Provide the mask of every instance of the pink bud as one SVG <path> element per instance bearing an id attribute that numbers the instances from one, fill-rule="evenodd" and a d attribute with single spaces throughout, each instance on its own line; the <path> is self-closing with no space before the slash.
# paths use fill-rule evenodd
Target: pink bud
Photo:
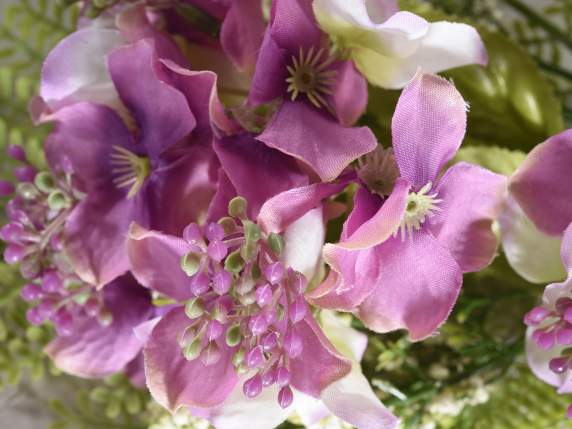
<path id="1" fill-rule="evenodd" d="M 572 307 L 568 307 L 564 312 L 563 319 L 567 322 L 572 324 Z"/>
<path id="2" fill-rule="evenodd" d="M 10 265 L 14 265 L 22 261 L 25 256 L 27 251 L 25 247 L 18 244 L 11 244 L 6 247 L 4 254 L 4 259 L 6 263 Z"/>
<path id="3" fill-rule="evenodd" d="M 264 387 L 268 387 L 275 383 L 276 379 L 276 371 L 272 368 L 262 374 L 262 383 Z"/>
<path id="4" fill-rule="evenodd" d="M 243 392 L 247 398 L 254 398 L 260 394 L 262 390 L 262 377 L 258 374 L 246 381 L 243 386 Z"/>
<path id="5" fill-rule="evenodd" d="M 272 288 L 270 284 L 266 283 L 257 288 L 256 291 L 256 299 L 257 303 L 260 307 L 264 307 L 265 306 L 271 301 L 272 297 Z"/>
<path id="6" fill-rule="evenodd" d="M 21 224 L 14 222 L 10 222 L 2 227 L 0 230 L 0 239 L 7 242 L 15 242 L 20 241 L 23 237 L 25 232 L 24 228 Z"/>
<path id="7" fill-rule="evenodd" d="M 23 147 L 19 145 L 11 144 L 7 146 L 6 151 L 9 157 L 15 160 L 23 162 L 26 162 L 27 159 L 25 151 Z"/>
<path id="8" fill-rule="evenodd" d="M 25 166 L 18 167 L 14 169 L 13 173 L 17 180 L 21 182 L 33 182 L 35 177 L 37 173 L 36 169 L 28 165 L 23 165 Z"/>
<path id="9" fill-rule="evenodd" d="M 246 357 L 246 363 L 248 367 L 254 369 L 254 368 L 258 368 L 263 362 L 264 361 L 264 357 L 262 352 L 262 348 L 259 346 L 255 347 L 249 351 Z"/>
<path id="10" fill-rule="evenodd" d="M 264 275 L 268 282 L 272 284 L 276 284 L 280 282 L 284 276 L 285 272 L 284 267 L 281 262 L 276 262 L 267 266 L 264 270 Z"/>
<path id="11" fill-rule="evenodd" d="M 217 339 L 223 334 L 225 330 L 223 325 L 218 321 L 213 319 L 209 321 L 206 330 L 206 335 L 210 342 Z"/>
<path id="12" fill-rule="evenodd" d="M 100 301 L 93 297 L 92 297 L 87 300 L 87 301 L 84 306 L 84 308 L 89 317 L 93 317 L 97 316 L 99 314 L 101 307 Z"/>
<path id="13" fill-rule="evenodd" d="M 63 283 L 59 276 L 57 272 L 52 270 L 46 273 L 42 278 L 42 288 L 45 292 L 52 293 L 57 293 L 63 290 Z"/>
<path id="14" fill-rule="evenodd" d="M 207 252 L 210 258 L 215 261 L 218 262 L 222 261 L 226 256 L 228 252 L 228 248 L 224 242 L 217 240 L 213 240 L 208 244 Z"/>
<path id="15" fill-rule="evenodd" d="M 556 332 L 556 340 L 559 345 L 571 345 L 572 343 L 572 328 L 568 328 L 558 329 Z"/>
<path id="16" fill-rule="evenodd" d="M 217 223 L 211 223 L 206 227 L 205 232 L 205 234 L 208 240 L 211 241 L 220 241 L 224 239 L 224 228 L 220 225 Z"/>
<path id="17" fill-rule="evenodd" d="M 43 314 L 39 311 L 38 307 L 37 306 L 29 309 L 26 313 L 26 317 L 29 323 L 33 325 L 41 325 L 46 319 Z"/>
<path id="18" fill-rule="evenodd" d="M 289 407 L 292 403 L 293 401 L 293 393 L 290 387 L 289 386 L 285 386 L 279 391 L 278 398 L 278 402 L 281 408 L 285 409 Z"/>
<path id="19" fill-rule="evenodd" d="M 199 226 L 195 223 L 191 223 L 184 229 L 183 234 L 183 238 L 188 244 L 193 245 L 197 245 L 203 241 L 202 234 Z"/>
<path id="20" fill-rule="evenodd" d="M 283 347 L 289 357 L 294 358 L 299 356 L 303 350 L 302 338 L 295 328 L 291 328 L 284 336 Z"/>
<path id="21" fill-rule="evenodd" d="M 279 387 L 283 387 L 290 384 L 290 373 L 288 369 L 284 367 L 279 367 L 276 372 L 276 382 L 278 386 Z"/>
<path id="22" fill-rule="evenodd" d="M 549 310 L 541 306 L 539 306 L 534 308 L 527 313 L 524 318 L 524 323 L 528 326 L 533 326 L 537 325 L 547 318 L 550 314 Z"/>
<path id="23" fill-rule="evenodd" d="M 291 275 L 289 284 L 292 291 L 293 292 L 298 295 L 305 293 L 307 289 L 308 283 L 306 277 L 302 273 L 294 271 Z"/>
<path id="24" fill-rule="evenodd" d="M 42 290 L 39 285 L 33 284 L 26 284 L 22 289 L 20 294 L 23 300 L 30 302 L 38 300 L 43 298 L 44 294 Z"/>
<path id="25" fill-rule="evenodd" d="M 258 314 L 253 316 L 249 319 L 248 327 L 254 336 L 258 336 L 264 333 L 268 328 L 268 323 L 265 316 L 262 314 Z"/>
<path id="26" fill-rule="evenodd" d="M 232 285 L 232 275 L 225 270 L 221 270 L 213 275 L 213 289 L 217 294 L 221 295 L 225 295 L 230 289 Z"/>
<path id="27" fill-rule="evenodd" d="M 71 314 L 66 310 L 62 308 L 62 309 L 58 310 L 52 318 L 52 320 L 55 326 L 57 334 L 61 336 L 70 336 L 73 332 L 73 318 Z"/>
<path id="28" fill-rule="evenodd" d="M 200 296 L 204 294 L 208 291 L 209 287 L 209 278 L 204 272 L 200 271 L 193 275 L 191 279 L 190 286 L 191 292 L 196 296 Z"/>
<path id="29" fill-rule="evenodd" d="M 567 369 L 568 364 L 568 360 L 565 358 L 560 357 L 558 358 L 554 358 L 549 361 L 549 367 L 551 371 L 557 374 L 561 374 L 565 372 Z"/>
<path id="30" fill-rule="evenodd" d="M 298 298 L 291 304 L 289 308 L 289 313 L 290 319 L 294 325 L 302 320 L 303 320 L 306 315 L 307 310 L 307 306 L 305 300 L 303 296 L 298 296 Z"/>
<path id="31" fill-rule="evenodd" d="M 262 341 L 261 341 L 263 349 L 266 352 L 273 351 L 271 350 L 275 349 L 278 343 L 278 336 L 275 332 L 271 332 L 266 334 L 262 337 Z"/>
<path id="32" fill-rule="evenodd" d="M 542 349 L 547 350 L 551 349 L 554 345 L 555 337 L 553 332 L 548 332 L 544 330 L 535 330 L 532 336 L 533 341 Z"/>
<path id="33" fill-rule="evenodd" d="M 39 314 L 44 320 L 49 319 L 53 316 L 54 313 L 56 308 L 56 304 L 53 300 L 49 299 L 43 301 L 36 307 Z"/>
<path id="34" fill-rule="evenodd" d="M 0 180 L 0 196 L 7 196 L 12 195 L 15 191 L 15 189 L 13 185 L 9 182 L 4 180 Z"/>

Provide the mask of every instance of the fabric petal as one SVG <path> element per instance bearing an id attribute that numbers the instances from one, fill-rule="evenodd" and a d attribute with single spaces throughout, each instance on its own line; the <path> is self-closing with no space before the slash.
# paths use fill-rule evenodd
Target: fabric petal
<path id="1" fill-rule="evenodd" d="M 291 385 L 297 390 L 314 397 L 320 397 L 321 392 L 329 385 L 348 374 L 351 369 L 351 361 L 338 353 L 310 314 L 303 320 L 294 326 L 300 336 L 302 341 L 302 351 L 300 355 L 290 360 Z"/>
<path id="2" fill-rule="evenodd" d="M 206 367 L 199 358 L 189 362 L 185 359 L 179 342 L 180 336 L 189 325 L 190 321 L 186 315 L 184 309 L 179 307 L 166 314 L 152 332 L 148 342 L 144 348 L 145 364 L 145 370 L 148 387 L 153 397 L 158 403 L 171 411 L 175 411 L 182 406 L 205 408 L 215 407 L 223 403 L 233 390 L 238 380 L 232 361 L 234 350 L 225 344 L 219 343 L 221 354 L 219 362 Z"/>
<path id="3" fill-rule="evenodd" d="M 190 279 L 181 267 L 181 258 L 192 249 L 190 245 L 181 238 L 163 234 L 159 232 L 147 230 L 133 223 L 129 231 L 129 238 L 127 242 L 127 252 L 131 266 L 131 270 L 136 279 L 144 286 L 175 299 L 179 302 L 184 302 L 192 297 L 189 285 Z"/>
<path id="4" fill-rule="evenodd" d="M 249 104 L 256 105 L 268 103 L 283 96 L 286 93 L 288 72 L 286 65 L 286 55 L 276 42 L 267 31 L 262 42 L 250 88 L 248 99 Z"/>
<path id="5" fill-rule="evenodd" d="M 325 113 L 320 111 L 304 102 L 295 102 L 285 101 L 258 139 L 270 147 L 277 149 L 306 163 L 318 174 L 323 181 L 332 181 L 354 160 L 371 151 L 377 146 L 376 138 L 368 127 L 358 127 L 352 128 L 344 127 L 335 121 Z"/>
<path id="6" fill-rule="evenodd" d="M 436 188 L 437 197 L 443 201 L 438 204 L 439 211 L 427 221 L 427 228 L 453 256 L 461 268 L 463 272 L 470 272 L 479 271 L 488 266 L 496 254 L 498 240 L 492 229 L 493 222 L 501 212 L 502 205 L 507 194 L 507 180 L 506 176 L 493 173 L 481 167 L 462 162 L 453 166 L 446 172 Z"/>
<path id="7" fill-rule="evenodd" d="M 285 50 L 292 54 L 297 54 L 300 47 L 307 48 L 318 45 L 320 41 L 321 34 L 314 17 L 311 0 L 277 0 L 272 3 L 271 14 L 269 28 L 270 34 L 280 48 Z"/>
<path id="8" fill-rule="evenodd" d="M 120 46 L 125 42 L 119 31 L 105 28 L 94 27 L 81 29 L 64 38 L 50 53 L 46 59 L 42 68 L 40 94 L 47 104 L 53 109 L 70 102 L 89 101 L 115 105 L 119 98 L 107 71 L 106 57 L 112 50 Z"/>
<path id="9" fill-rule="evenodd" d="M 163 81 L 158 74 L 159 65 L 153 45 L 149 40 L 141 40 L 135 44 L 117 49 L 109 55 L 108 61 L 110 74 L 120 96 L 126 106 L 134 115 L 138 125 L 141 129 L 142 143 L 150 155 L 154 159 L 161 155 L 164 150 L 190 133 L 196 125 L 196 120 L 189 107 L 183 94 Z M 132 78 L 137 75 L 137 79 Z"/>
<path id="10" fill-rule="evenodd" d="M 89 194 L 73 209 L 66 222 L 64 230 L 65 240 L 65 252 L 77 275 L 84 281 L 92 285 L 103 286 L 129 270 L 129 263 L 125 249 L 125 243 L 129 226 L 133 218 L 135 209 L 135 202 L 124 197 L 122 192 L 114 190 L 107 192 L 94 192 Z"/>
<path id="11" fill-rule="evenodd" d="M 454 156 L 462 142 L 466 130 L 467 106 L 461 95 L 451 82 L 437 76 L 418 73 L 414 79 L 404 89 L 399 99 L 392 121 L 392 136 L 394 153 L 401 175 L 409 180 L 415 190 L 418 190 L 430 182 L 435 183 L 438 175 L 444 165 Z"/>
<path id="12" fill-rule="evenodd" d="M 572 190 L 570 186 L 572 178 L 572 130 L 568 130 L 550 138 L 545 142 L 535 147 L 529 154 L 523 163 L 513 175 L 510 182 L 510 191 L 528 217 L 532 220 L 539 230 L 549 235 L 561 235 L 572 221 Z"/>
<path id="13" fill-rule="evenodd" d="M 513 198 L 509 197 L 498 220 L 500 228 L 502 244 L 504 252 L 510 265 L 518 274 L 529 282 L 542 284 L 562 280 L 567 275 L 558 256 L 561 248 L 561 238 L 549 236 L 539 231 L 528 218 Z"/>
<path id="14" fill-rule="evenodd" d="M 557 387 L 561 386 L 565 379 L 566 374 L 560 375 L 555 373 L 549 369 L 549 361 L 553 358 L 559 357 L 562 351 L 566 347 L 556 346 L 549 350 L 545 350 L 538 347 L 532 339 L 532 334 L 536 328 L 530 327 L 527 329 L 526 340 L 526 353 L 528 365 L 537 378 L 553 386 Z"/>
<path id="15" fill-rule="evenodd" d="M 373 293 L 367 297 L 358 309 L 357 316 L 371 329 L 377 332 L 385 332 L 404 328 L 408 330 L 411 339 L 415 341 L 423 339 L 432 334 L 448 317 L 457 299 L 462 283 L 462 271 L 451 254 L 441 246 L 437 240 L 421 229 L 403 242 L 398 238 L 392 238 L 380 245 L 380 261 L 383 261 L 381 273 Z"/>
<path id="16" fill-rule="evenodd" d="M 259 0 L 233 1 L 223 21 L 220 38 L 223 49 L 239 70 L 249 71 L 253 70 L 262 41 L 266 27 L 262 11 L 261 3 Z"/>
<path id="17" fill-rule="evenodd" d="M 302 173 L 294 160 L 281 152 L 270 148 L 257 140 L 250 134 L 246 134 L 214 140 L 214 149 L 225 172 L 239 195 L 245 197 L 248 202 L 250 214 L 255 218 L 264 202 L 282 192 L 308 184 L 308 176 Z"/>
<path id="18" fill-rule="evenodd" d="M 331 183 L 325 184 L 319 183 L 292 189 L 279 194 L 267 201 L 262 207 L 258 216 L 258 223 L 266 233 L 274 232 L 279 233 L 285 230 L 289 225 L 297 220 L 310 210 L 319 206 L 323 200 L 342 191 L 348 185 L 348 180 L 340 180 L 340 183 Z"/>
<path id="19" fill-rule="evenodd" d="M 124 275 L 105 287 L 104 292 L 105 307 L 113 314 L 113 323 L 106 327 L 101 325 L 96 318 L 84 316 L 78 316 L 74 323 L 74 332 L 69 336 L 59 336 L 49 343 L 45 351 L 53 360 L 56 366 L 67 373 L 77 376 L 91 378 L 107 376 L 123 369 L 141 351 L 142 345 L 133 333 L 133 329 L 151 316 L 152 312 L 151 300 L 149 292 L 143 288 L 129 275 Z"/>
<path id="20" fill-rule="evenodd" d="M 46 143 L 46 156 L 52 170 L 61 169 L 64 162 L 70 162 L 74 170 L 74 175 L 77 181 L 76 185 L 83 191 L 91 191 L 110 181 L 112 169 L 110 156 L 114 146 L 124 147 L 131 139 L 129 132 L 118 115 L 111 109 L 104 106 L 82 102 L 61 109 L 51 117 L 55 122 L 55 126 Z"/>
<path id="21" fill-rule="evenodd" d="M 297 220 L 290 224 L 283 234 L 285 245 L 282 257 L 284 265 L 304 274 L 308 281 L 311 281 L 315 274 L 321 257 L 321 252 L 325 237 L 325 228 L 322 207 L 318 207 L 309 211 Z"/>
<path id="22" fill-rule="evenodd" d="M 564 232 L 562 240 L 561 257 L 562 262 L 567 272 L 572 276 L 572 222 Z"/>
<path id="23" fill-rule="evenodd" d="M 367 83 L 363 76 L 356 70 L 352 61 L 343 61 L 336 69 L 337 73 L 336 82 L 332 89 L 331 103 L 338 119 L 341 124 L 348 127 L 356 123 L 365 111 L 367 104 L 368 96 Z"/>

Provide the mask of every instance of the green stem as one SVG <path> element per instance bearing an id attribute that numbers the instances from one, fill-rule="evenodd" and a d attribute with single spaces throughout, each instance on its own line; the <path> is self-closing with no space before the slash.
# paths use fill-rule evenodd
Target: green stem
<path id="1" fill-rule="evenodd" d="M 555 39 L 559 41 L 569 49 L 572 50 L 572 40 L 567 33 L 552 23 L 552 22 L 541 15 L 536 11 L 519 0 L 504 0 L 505 3 L 526 17 L 530 22 L 535 24 L 540 27 Z"/>

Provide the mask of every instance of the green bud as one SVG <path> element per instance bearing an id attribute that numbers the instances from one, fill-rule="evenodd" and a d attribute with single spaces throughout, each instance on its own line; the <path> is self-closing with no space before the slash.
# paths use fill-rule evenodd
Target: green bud
<path id="1" fill-rule="evenodd" d="M 245 353 L 244 349 L 241 348 L 234 354 L 232 360 L 233 364 L 235 367 L 239 367 L 243 361 L 244 359 Z"/>
<path id="2" fill-rule="evenodd" d="M 134 415 L 140 413 L 142 410 L 142 404 L 140 396 L 135 392 L 130 392 L 127 396 L 125 400 L 125 407 L 128 413 Z"/>
<path id="3" fill-rule="evenodd" d="M 38 342 L 41 341 L 44 335 L 44 332 L 42 328 L 37 326 L 29 326 L 26 330 L 26 337 L 30 340 L 34 342 Z"/>
<path id="4" fill-rule="evenodd" d="M 31 200 L 35 198 L 39 195 L 39 193 L 37 189 L 33 184 L 26 182 L 25 183 L 21 183 L 17 185 L 16 192 L 18 195 L 27 200 Z"/>
<path id="5" fill-rule="evenodd" d="M 250 241 L 248 241 L 240 247 L 240 254 L 242 258 L 246 261 L 251 262 L 256 256 L 258 252 L 258 246 L 256 242 Z"/>
<path id="6" fill-rule="evenodd" d="M 117 373 L 108 377 L 104 380 L 105 384 L 110 385 L 108 386 L 116 387 L 120 385 L 125 379 L 125 376 L 121 373 Z"/>
<path id="7" fill-rule="evenodd" d="M 99 386 L 90 391 L 90 399 L 97 403 L 105 403 L 110 395 L 109 396 L 109 392 L 106 388 Z"/>
<path id="8" fill-rule="evenodd" d="M 63 192 L 59 190 L 55 190 L 50 193 L 48 197 L 48 204 L 50 209 L 58 211 L 69 207 L 70 203 L 67 197 Z"/>
<path id="9" fill-rule="evenodd" d="M 262 274 L 258 264 L 253 264 L 252 266 L 251 275 L 253 280 L 256 281 L 260 278 Z"/>
<path id="10" fill-rule="evenodd" d="M 189 277 L 194 275 L 199 269 L 201 260 L 201 255 L 193 252 L 186 253 L 181 259 L 181 265 L 180 263 L 182 269 Z"/>
<path id="11" fill-rule="evenodd" d="M 235 232 L 237 226 L 236 223 L 232 217 L 222 217 L 218 222 L 218 224 L 222 226 L 226 235 L 229 235 Z"/>
<path id="12" fill-rule="evenodd" d="M 200 354 L 202 350 L 201 343 L 201 338 L 196 338 L 196 339 L 191 342 L 191 343 L 184 347 L 183 352 L 184 357 L 189 361 L 191 361 L 199 357 Z"/>
<path id="13" fill-rule="evenodd" d="M 118 399 L 112 398 L 108 403 L 105 409 L 105 414 L 108 418 L 113 420 L 115 419 L 120 415 L 121 411 L 121 403 Z"/>
<path id="14" fill-rule="evenodd" d="M 91 295 L 90 291 L 87 291 L 87 290 L 80 293 L 73 295 L 73 299 L 78 305 L 82 306 L 87 302 Z"/>
<path id="15" fill-rule="evenodd" d="M 280 321 L 284 318 L 285 312 L 285 311 L 284 307 L 280 304 L 278 304 L 277 309 L 277 320 Z"/>
<path id="16" fill-rule="evenodd" d="M 251 221 L 243 221 L 244 230 L 245 232 L 245 236 L 248 241 L 257 242 L 261 237 L 261 233 L 260 228 L 256 224 Z"/>
<path id="17" fill-rule="evenodd" d="M 194 298 L 187 302 L 185 306 L 185 312 L 188 318 L 195 319 L 202 316 L 205 311 L 205 307 L 203 301 L 199 298 Z"/>
<path id="18" fill-rule="evenodd" d="M 244 268 L 245 262 L 243 259 L 239 250 L 237 250 L 228 255 L 226 259 L 224 269 L 232 273 L 238 274 Z"/>
<path id="19" fill-rule="evenodd" d="M 56 185 L 54 180 L 50 173 L 46 172 L 47 171 L 43 171 L 38 173 L 35 177 L 34 182 L 37 188 L 42 192 L 48 194 L 55 189 Z"/>
<path id="20" fill-rule="evenodd" d="M 226 333 L 226 343 L 229 347 L 233 347 L 238 345 L 242 340 L 242 336 L 240 326 L 240 324 L 235 324 L 228 329 Z"/>
<path id="21" fill-rule="evenodd" d="M 279 256 L 283 252 L 285 244 L 284 241 L 283 237 L 279 234 L 273 233 L 271 233 L 268 237 L 267 243 L 275 254 L 275 255 Z"/>
<path id="22" fill-rule="evenodd" d="M 228 212 L 231 217 L 242 218 L 246 216 L 247 205 L 247 201 L 242 197 L 234 197 L 229 203 L 228 208 Z"/>

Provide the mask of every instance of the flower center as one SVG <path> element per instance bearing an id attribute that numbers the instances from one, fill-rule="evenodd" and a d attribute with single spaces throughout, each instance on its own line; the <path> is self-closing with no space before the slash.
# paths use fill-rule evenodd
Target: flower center
<path id="1" fill-rule="evenodd" d="M 332 93 L 331 86 L 334 84 L 337 71 L 328 69 L 334 60 L 333 56 L 323 55 L 324 51 L 322 48 L 316 51 L 313 46 L 306 52 L 301 47 L 298 56 L 292 56 L 292 65 L 287 66 L 289 77 L 285 80 L 289 84 L 287 90 L 291 95 L 291 99 L 295 100 L 301 92 L 305 94 L 313 105 L 319 108 L 328 104 L 324 97 Z"/>
<path id="2" fill-rule="evenodd" d="M 393 189 L 395 182 L 399 176 L 399 171 L 397 166 L 392 148 L 386 149 L 379 145 L 375 150 L 367 154 L 358 161 L 358 176 L 365 184 L 370 191 L 383 197 L 390 195 Z"/>
<path id="3" fill-rule="evenodd" d="M 410 192 L 407 198 L 404 216 L 398 229 L 400 232 L 401 239 L 404 240 L 406 236 L 411 237 L 413 233 L 413 230 L 419 230 L 424 222 L 437 211 L 441 211 L 438 205 L 442 200 L 436 198 L 437 193 L 429 194 L 432 184 L 428 183 L 418 192 Z M 397 230 L 393 235 L 397 235 Z"/>
<path id="4" fill-rule="evenodd" d="M 114 184 L 119 188 L 123 188 L 130 187 L 128 194 L 128 198 L 133 198 L 141 188 L 151 171 L 151 165 L 149 159 L 146 157 L 139 156 L 124 148 L 119 146 L 114 146 L 114 151 L 111 156 L 111 163 L 114 167 L 111 172 L 115 175 Z"/>

